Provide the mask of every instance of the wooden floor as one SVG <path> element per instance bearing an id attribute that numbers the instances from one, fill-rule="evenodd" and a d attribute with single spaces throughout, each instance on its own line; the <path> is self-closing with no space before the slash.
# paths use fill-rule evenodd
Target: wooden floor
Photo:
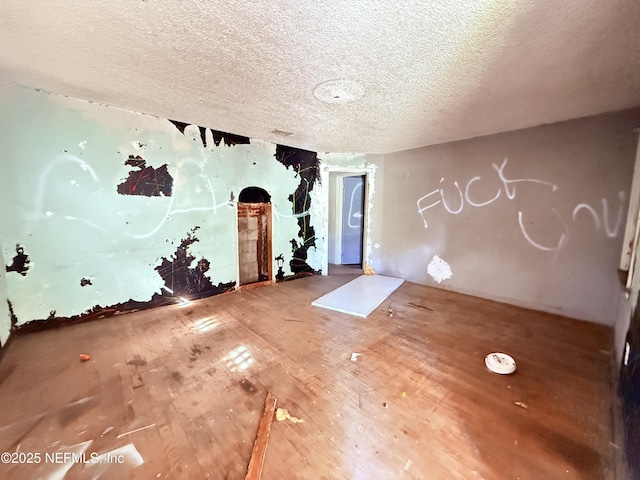
<path id="1" fill-rule="evenodd" d="M 0 478 L 201 479 L 244 479 L 267 390 L 276 394 L 278 405 L 305 422 L 274 421 L 266 455 L 263 479 L 567 479 L 611 479 L 614 467 L 611 426 L 611 332 L 606 328 L 409 283 L 405 283 L 366 319 L 310 306 L 312 300 L 355 278 L 344 275 L 307 278 L 201 300 L 186 306 L 173 306 L 15 337 L 0 364 L 0 451 L 14 452 L 12 460 L 25 461 L 40 456 L 39 464 L 0 464 Z M 517 360 L 517 372 L 506 377 L 489 372 L 484 365 L 484 356 L 493 351 L 507 352 Z M 89 353 L 92 359 L 81 363 L 78 354 Z M 84 451 L 86 463 L 74 463 Z"/>
<path id="2" fill-rule="evenodd" d="M 329 263 L 328 266 L 328 271 L 329 275 L 352 275 L 363 274 L 363 268 L 359 265 L 347 265 L 333 264 Z"/>

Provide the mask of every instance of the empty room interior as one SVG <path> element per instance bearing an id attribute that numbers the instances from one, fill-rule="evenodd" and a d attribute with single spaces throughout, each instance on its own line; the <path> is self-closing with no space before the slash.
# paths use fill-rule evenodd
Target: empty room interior
<path id="1" fill-rule="evenodd" d="M 0 11 L 0 479 L 454 479 L 609 480 L 640 479 L 640 237 L 640 2 L 481 0 L 382 2 L 254 1 L 250 2 L 139 0 L 125 2 L 4 1 Z"/>

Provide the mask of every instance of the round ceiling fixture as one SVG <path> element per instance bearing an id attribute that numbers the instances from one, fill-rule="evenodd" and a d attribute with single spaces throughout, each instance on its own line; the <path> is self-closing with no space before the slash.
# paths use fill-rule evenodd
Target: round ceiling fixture
<path id="1" fill-rule="evenodd" d="M 363 96 L 365 92 L 364 86 L 354 80 L 342 79 L 335 79 L 320 83 L 314 88 L 313 93 L 316 98 L 324 103 L 335 104 L 343 104 L 352 102 L 357 100 Z"/>

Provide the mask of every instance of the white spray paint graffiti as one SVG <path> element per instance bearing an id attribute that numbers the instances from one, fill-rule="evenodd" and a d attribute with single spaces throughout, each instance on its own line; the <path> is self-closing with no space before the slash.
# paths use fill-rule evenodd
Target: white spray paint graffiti
<path id="1" fill-rule="evenodd" d="M 278 209 L 273 204 L 273 211 L 276 218 L 276 219 L 285 218 L 301 218 L 305 216 L 310 215 L 310 209 L 308 209 L 303 212 L 296 214 L 293 213 L 291 214 L 280 213 Z"/>
<path id="2" fill-rule="evenodd" d="M 458 214 L 463 211 L 464 205 L 464 201 L 461 190 L 459 186 L 457 181 L 454 181 L 454 184 L 458 192 L 460 200 L 460 207 L 456 210 L 451 210 L 448 206 L 445 200 L 444 192 L 442 188 L 439 191 L 444 208 L 451 214 Z M 441 182 L 445 179 L 441 179 Z"/>
<path id="3" fill-rule="evenodd" d="M 428 265 L 427 271 L 430 276 L 438 283 L 439 283 L 452 277 L 452 271 L 448 263 L 441 258 L 437 255 L 434 256 Z"/>
<path id="4" fill-rule="evenodd" d="M 602 222 L 604 225 L 604 232 L 607 237 L 614 238 L 617 236 L 623 221 L 623 209 L 625 198 L 625 193 L 621 190 L 618 194 L 619 206 L 616 222 L 613 228 L 610 227 L 609 216 L 609 207 L 607 199 L 603 198 L 601 199 L 602 213 Z M 601 222 L 600 217 L 595 209 L 591 205 L 584 203 L 580 203 L 574 208 L 572 217 L 575 222 L 577 214 L 582 210 L 584 210 L 591 214 L 596 230 L 600 230 Z"/>
<path id="5" fill-rule="evenodd" d="M 165 212 L 162 217 L 154 228 L 144 233 L 135 234 L 123 232 L 123 234 L 133 238 L 142 239 L 150 237 L 159 231 L 171 215 L 187 213 L 198 211 L 212 211 L 215 213 L 219 208 L 230 205 L 228 201 L 216 203 L 216 197 L 213 185 L 209 177 L 204 174 L 204 167 L 202 163 L 191 159 L 185 159 L 177 166 L 174 177 L 174 185 L 179 185 L 181 170 L 187 165 L 192 164 L 197 166 L 201 171 L 197 176 L 202 178 L 211 196 L 211 204 L 204 206 L 198 206 L 187 208 L 173 208 L 175 195 L 168 197 L 168 204 Z M 83 160 L 70 154 L 66 154 L 57 158 L 47 166 L 40 176 L 39 181 L 38 193 L 36 197 L 34 216 L 37 219 L 44 216 L 49 217 L 55 214 L 50 211 L 46 211 L 43 215 L 43 201 L 45 189 L 48 184 L 48 178 L 56 167 L 63 163 L 68 162 L 77 164 L 83 171 L 88 172 L 96 183 L 98 182 L 98 176 L 91 166 Z M 103 227 L 89 220 L 66 214 L 63 218 L 70 221 L 82 222 L 91 227 L 101 231 L 106 231 Z M 71 180 L 71 185 L 77 185 L 77 180 Z M 197 188 L 197 192 L 202 191 Z"/>
<path id="6" fill-rule="evenodd" d="M 353 218 L 362 218 L 361 206 L 356 204 L 354 209 L 354 202 L 356 194 L 358 190 L 363 188 L 364 181 L 356 186 L 353 190 L 351 195 L 348 216 L 348 224 L 349 228 L 353 229 L 357 229 L 361 228 L 360 220 L 356 222 L 358 223 L 353 223 Z"/>
<path id="7" fill-rule="evenodd" d="M 511 180 L 507 179 L 504 175 L 504 168 L 506 167 L 508 159 L 506 157 L 499 168 L 495 163 L 492 163 L 492 167 L 497 171 L 498 175 L 504 186 L 505 192 L 507 196 L 510 200 L 514 199 L 516 195 L 516 190 L 514 184 L 511 191 L 509 190 L 509 186 L 513 184 L 530 182 L 550 186 L 552 191 L 555 192 L 559 188 L 555 184 L 537 179 L 515 179 Z"/>
<path id="8" fill-rule="evenodd" d="M 564 246 L 568 238 L 568 227 L 566 223 L 555 209 L 552 209 L 553 213 L 559 218 L 565 229 L 565 233 L 562 233 L 556 246 L 554 247 L 547 247 L 540 244 L 534 241 L 530 236 L 525 229 L 523 222 L 523 212 L 518 210 L 518 222 L 522 233 L 524 237 L 530 245 L 538 249 L 543 251 L 547 251 L 551 252 L 558 251 Z"/>
<path id="9" fill-rule="evenodd" d="M 204 173 L 204 163 L 187 158 L 177 163 L 174 173 L 174 194 L 168 197 L 161 196 L 167 204 L 164 213 L 160 216 L 157 224 L 151 229 L 145 232 L 137 233 L 122 232 L 122 234 L 132 238 L 143 239 L 151 237 L 157 233 L 173 215 L 195 212 L 205 212 L 209 211 L 215 214 L 221 207 L 234 206 L 229 200 L 218 203 L 212 180 Z M 183 170 L 189 165 L 194 165 L 201 171 L 196 175 L 203 180 L 205 189 L 208 194 L 209 201 L 203 201 L 204 205 L 199 205 L 187 208 L 174 208 L 181 179 L 185 176 Z M 99 180 L 98 176 L 92 167 L 85 161 L 73 155 L 66 154 L 58 157 L 48 164 L 45 170 L 40 174 L 38 190 L 33 215 L 35 219 L 53 216 L 55 213 L 48 210 L 43 213 L 44 195 L 47 187 L 50 183 L 49 178 L 55 168 L 64 163 L 72 163 L 77 165 L 84 171 L 89 173 L 96 184 Z M 105 228 L 87 219 L 72 215 L 62 215 L 65 220 L 75 222 L 80 222 L 99 231 L 106 232 Z M 277 220 L 293 218 L 300 218 L 310 214 L 310 210 L 296 214 L 281 213 L 273 204 L 274 215 Z M 199 187 L 195 187 L 195 193 L 201 193 L 204 191 Z M 78 180 L 70 180 L 71 185 L 78 185 Z"/>
<path id="10" fill-rule="evenodd" d="M 483 202 L 477 203 L 472 201 L 469 196 L 469 189 L 472 183 L 481 179 L 481 177 L 477 176 L 471 179 L 467 184 L 465 190 L 465 198 L 469 204 L 475 207 L 482 207 L 488 205 L 492 203 L 500 197 L 501 193 L 501 189 L 498 189 L 497 193 L 493 198 Z"/>
<path id="11" fill-rule="evenodd" d="M 75 156 L 68 154 L 61 155 L 47 165 L 46 169 L 42 172 L 39 179 L 38 190 L 35 203 L 34 216 L 37 219 L 42 217 L 43 201 L 45 189 L 48 178 L 56 167 L 63 163 L 75 163 L 84 171 L 89 173 L 96 183 L 98 180 L 98 176 L 92 167 L 85 161 Z M 43 216 L 50 216 L 54 213 L 47 211 Z M 71 185 L 75 185 L 77 181 L 72 181 Z"/>
<path id="12" fill-rule="evenodd" d="M 472 200 L 470 193 L 471 186 L 482 178 L 478 175 L 470 179 L 463 190 L 457 181 L 452 182 L 458 193 L 459 206 L 454 210 L 446 203 L 444 188 L 438 188 L 421 197 L 417 201 L 418 213 L 423 220 L 424 228 L 429 228 L 425 212 L 441 203 L 448 213 L 456 215 L 463 211 L 465 204 L 469 204 L 473 207 L 484 207 L 491 204 L 500 198 L 503 191 L 509 201 L 514 200 L 517 195 L 516 185 L 523 183 L 531 183 L 549 187 L 553 193 L 558 190 L 558 186 L 550 182 L 534 178 L 528 178 L 508 179 L 504 172 L 509 159 L 505 158 L 500 166 L 492 162 L 492 168 L 496 171 L 498 178 L 502 184 L 493 197 L 486 200 Z M 625 193 L 621 190 L 618 194 L 619 205 L 614 227 L 610 226 L 608 199 L 601 198 L 602 216 L 588 203 L 580 203 L 573 209 L 572 218 L 575 223 L 579 213 L 584 210 L 590 214 L 598 231 L 603 224 L 605 235 L 610 238 L 615 238 L 620 231 L 623 221 Z M 522 211 L 518 211 L 518 222 L 522 235 L 530 245 L 542 251 L 557 252 L 567 243 L 569 236 L 569 226 L 557 211 L 552 209 L 553 213 L 560 220 L 563 230 L 556 245 L 552 246 L 546 246 L 534 240 L 525 228 Z M 443 182 L 445 178 L 441 178 L 439 183 Z"/>
<path id="13" fill-rule="evenodd" d="M 464 195 L 458 182 L 454 181 L 454 185 L 458 193 L 459 201 L 459 207 L 454 211 L 447 205 L 443 188 L 437 189 L 425 195 L 417 200 L 418 212 L 421 216 L 423 220 L 425 228 L 428 228 L 428 224 L 424 214 L 424 212 L 442 202 L 445 209 L 451 214 L 458 214 L 462 212 L 465 206 L 465 202 L 474 207 L 484 207 L 494 202 L 501 196 L 502 188 L 499 188 L 495 196 L 491 199 L 480 202 L 471 200 L 469 192 L 472 184 L 482 179 L 476 175 L 468 181 L 464 189 Z M 557 190 L 557 185 L 541 180 L 532 178 L 518 179 L 507 179 L 504 173 L 508 160 L 506 157 L 503 163 L 499 166 L 492 162 L 492 167 L 496 171 L 504 189 L 506 195 L 509 200 L 513 200 L 516 196 L 516 184 L 521 183 L 532 183 L 545 185 L 551 187 L 552 192 Z M 440 199 L 428 205 L 422 205 L 423 201 L 434 195 L 439 195 Z M 443 177 L 440 182 L 444 181 Z"/>
<path id="14" fill-rule="evenodd" d="M 207 206 L 200 206 L 181 209 L 173 209 L 174 200 L 176 193 L 169 198 L 169 203 L 166 211 L 162 218 L 155 228 L 150 231 L 143 234 L 129 234 L 131 237 L 141 239 L 151 237 L 160 230 L 167 220 L 169 220 L 173 214 L 180 214 L 198 211 L 213 211 L 214 215 L 218 209 L 225 206 L 229 206 L 229 202 L 216 203 L 216 197 L 213 185 L 209 177 L 204 174 L 204 167 L 202 163 L 191 159 L 185 159 L 178 167 L 175 174 L 174 185 L 179 185 L 180 171 L 186 164 L 195 164 L 201 171 L 197 176 L 203 179 L 211 195 L 211 205 Z"/>

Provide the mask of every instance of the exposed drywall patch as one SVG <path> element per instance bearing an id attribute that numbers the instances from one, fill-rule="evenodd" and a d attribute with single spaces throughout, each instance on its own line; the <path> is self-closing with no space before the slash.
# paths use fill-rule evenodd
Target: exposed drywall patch
<path id="1" fill-rule="evenodd" d="M 12 319 L 12 329 L 19 333 L 25 333 L 59 326 L 79 323 L 129 312 L 147 309 L 183 301 L 185 297 L 192 299 L 207 297 L 227 292 L 233 290 L 236 285 L 235 281 L 213 285 L 205 273 L 210 270 L 210 262 L 203 257 L 192 266 L 197 257 L 189 253 L 189 247 L 200 240 L 194 236 L 199 227 L 195 226 L 187 235 L 170 258 L 162 258 L 161 264 L 154 269 L 161 276 L 165 283 L 161 293 L 155 293 L 149 301 L 138 301 L 131 299 L 127 301 L 104 307 L 96 305 L 82 314 L 66 317 L 59 317 L 54 309 L 46 319 L 39 319 L 27 322 L 16 328 L 17 321 L 10 301 L 8 304 Z M 81 278 L 81 286 L 92 285 L 90 278 Z"/>
<path id="2" fill-rule="evenodd" d="M 9 300 L 7 300 L 7 303 L 10 316 L 11 326 L 11 331 L 15 331 L 18 320 L 17 317 L 14 312 L 12 302 Z"/>
<path id="3" fill-rule="evenodd" d="M 199 128 L 200 136 L 202 141 L 203 147 L 206 147 L 207 144 L 206 139 L 206 133 L 207 129 L 203 127 L 197 127 Z"/>
<path id="4" fill-rule="evenodd" d="M 7 286 L 6 282 L 5 265 L 2 254 L 2 249 L 0 244 L 0 348 L 6 346 L 7 342 L 9 339 L 12 331 L 11 314 L 7 306 L 8 296 Z M 0 350 L 0 362 L 2 357 L 2 350 Z"/>
<path id="5" fill-rule="evenodd" d="M 214 286 L 205 274 L 210 268 L 210 262 L 203 257 L 196 262 L 195 266 L 190 266 L 197 258 L 188 251 L 192 244 L 200 240 L 194 234 L 200 227 L 196 226 L 188 233 L 186 238 L 182 240 L 171 259 L 162 258 L 162 263 L 155 268 L 165 282 L 165 291 L 174 296 L 180 296 L 184 295 L 200 297 L 214 295 L 228 291 L 235 287 L 235 282 L 230 282 Z"/>
<path id="6" fill-rule="evenodd" d="M 300 178 L 299 184 L 294 193 L 289 196 L 289 200 L 293 203 L 294 214 L 297 218 L 299 228 L 298 237 L 302 240 L 300 244 L 296 238 L 290 241 L 292 247 L 293 257 L 290 263 L 290 267 L 294 274 L 305 272 L 312 272 L 313 268 L 308 265 L 307 260 L 309 247 L 315 247 L 315 231 L 311 223 L 310 209 L 311 205 L 311 192 L 316 181 L 320 181 L 319 161 L 316 153 L 287 146 L 277 145 L 276 150 L 276 159 L 288 168 L 292 168 Z"/>
<path id="7" fill-rule="evenodd" d="M 242 144 L 250 144 L 250 138 L 242 136 L 219 131 L 211 129 L 215 146 L 219 146 L 223 141 L 226 146 L 232 146 Z M 191 124 L 174 120 L 168 120 L 184 135 L 186 127 Z M 203 145 L 206 148 L 206 128 L 199 126 L 198 127 Z"/>
<path id="8" fill-rule="evenodd" d="M 438 283 L 439 283 L 452 277 L 452 272 L 449 264 L 442 259 L 438 255 L 434 255 L 428 266 L 427 273 Z"/>
<path id="9" fill-rule="evenodd" d="M 100 319 L 127 312 L 133 312 L 164 305 L 175 303 L 173 299 L 166 298 L 156 293 L 150 302 L 139 302 L 131 300 L 113 305 L 104 307 L 96 305 L 81 314 L 68 317 L 60 317 L 56 315 L 56 311 L 52 310 L 46 319 L 35 319 L 14 327 L 15 334 L 20 334 L 60 327 L 60 326 L 77 324 L 97 319 Z M 14 324 L 12 325 L 17 325 L 17 317 Z"/>
<path id="10" fill-rule="evenodd" d="M 168 120 L 180 131 L 184 136 L 185 128 L 190 124 L 186 123 L 173 120 Z"/>
<path id="11" fill-rule="evenodd" d="M 24 253 L 24 247 L 19 244 L 16 244 L 16 254 L 13 258 L 12 264 L 6 266 L 6 272 L 16 272 L 22 275 L 22 276 L 26 276 L 26 274 L 29 269 L 29 265 L 30 261 L 27 254 Z"/>
<path id="12" fill-rule="evenodd" d="M 232 146 L 242 144 L 250 144 L 250 138 L 242 136 L 218 131 L 214 130 L 211 130 L 213 137 L 214 142 L 217 147 L 223 141 L 226 146 Z"/>
<path id="13" fill-rule="evenodd" d="M 146 166 L 146 160 L 139 156 L 130 155 L 128 159 L 125 161 L 125 165 L 139 169 L 130 171 L 127 179 L 117 186 L 117 192 L 122 195 L 163 196 L 172 196 L 173 178 L 169 173 L 166 164 L 158 168 Z"/>

